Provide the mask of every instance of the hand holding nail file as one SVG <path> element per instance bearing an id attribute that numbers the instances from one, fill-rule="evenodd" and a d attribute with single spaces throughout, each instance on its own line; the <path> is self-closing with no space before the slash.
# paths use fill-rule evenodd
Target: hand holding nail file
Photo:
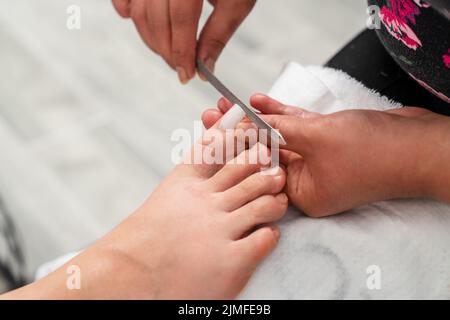
<path id="1" fill-rule="evenodd" d="M 270 139 L 278 141 L 280 145 L 286 145 L 286 142 L 282 135 L 265 121 L 252 109 L 245 104 L 230 91 L 223 83 L 219 81 L 205 65 L 199 60 L 197 60 L 197 65 L 199 70 L 212 85 L 226 98 L 231 102 L 240 107 L 245 113 L 256 125 L 260 129 L 266 130 Z M 231 111 L 235 108 L 233 107 L 230 111 Z"/>

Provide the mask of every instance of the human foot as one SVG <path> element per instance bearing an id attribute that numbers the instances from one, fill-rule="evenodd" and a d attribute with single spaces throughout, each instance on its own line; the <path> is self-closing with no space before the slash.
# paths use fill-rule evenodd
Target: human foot
<path id="1" fill-rule="evenodd" d="M 213 167 L 209 165 L 181 165 L 163 182 L 161 186 L 127 223 L 131 224 L 112 237 L 120 239 L 116 243 L 121 243 L 121 238 L 127 237 L 128 230 L 132 230 L 136 238 L 136 252 L 132 253 L 127 248 L 127 253 L 148 269 L 148 292 L 152 298 L 204 298 L 213 299 L 234 298 L 242 289 L 261 260 L 269 254 L 278 241 L 279 230 L 274 226 L 257 227 L 278 220 L 286 211 L 288 201 L 286 195 L 280 193 L 285 184 L 285 174 L 280 168 L 274 175 L 259 172 L 262 166 L 260 163 L 248 164 L 248 158 L 264 146 L 257 145 L 253 148 L 239 155 L 237 164 L 230 163 L 222 167 Z M 149 249 L 142 251 L 140 243 L 148 243 Z"/>
<path id="2" fill-rule="evenodd" d="M 27 298 L 26 292 L 37 292 L 36 298 L 94 298 L 217 299 L 234 298 L 242 290 L 256 267 L 274 249 L 280 235 L 278 228 L 269 224 L 282 217 L 287 208 L 287 196 L 281 192 L 286 182 L 285 172 L 278 167 L 269 174 L 261 171 L 261 161 L 251 164 L 248 159 L 259 159 L 258 154 L 267 148 L 259 144 L 244 152 L 225 165 L 193 165 L 181 164 L 167 177 L 141 208 L 95 245 L 35 286 L 35 290 L 22 291 L 22 298 Z M 82 277 L 80 290 L 66 290 L 67 275 L 65 271 L 70 264 L 78 266 Z"/>

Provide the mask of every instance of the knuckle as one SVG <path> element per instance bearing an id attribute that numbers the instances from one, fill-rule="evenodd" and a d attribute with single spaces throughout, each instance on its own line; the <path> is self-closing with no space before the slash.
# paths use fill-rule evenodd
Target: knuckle
<path id="1" fill-rule="evenodd" d="M 184 26 L 192 22 L 192 18 L 191 15 L 182 8 L 174 8 L 172 9 L 171 10 L 170 16 L 171 22 L 175 25 L 180 26 Z"/>
<path id="2" fill-rule="evenodd" d="M 172 57 L 176 65 L 182 65 L 186 66 L 186 67 L 191 65 L 195 59 L 195 52 L 193 49 L 186 47 L 188 48 L 177 46 L 179 45 L 174 45 L 172 48 Z"/>
<path id="3" fill-rule="evenodd" d="M 207 194 L 206 190 L 205 189 L 201 183 L 191 183 L 186 186 L 186 191 L 195 197 L 198 198 L 204 199 Z"/>
<path id="4" fill-rule="evenodd" d="M 173 47 L 172 50 L 172 57 L 175 59 L 179 59 L 183 57 L 184 57 L 185 53 L 182 49 L 177 47 Z"/>
<path id="5" fill-rule="evenodd" d="M 206 47 L 212 48 L 213 50 L 218 52 L 222 51 L 225 47 L 226 46 L 225 42 L 219 39 L 210 38 L 205 40 L 204 39 L 203 45 Z"/>

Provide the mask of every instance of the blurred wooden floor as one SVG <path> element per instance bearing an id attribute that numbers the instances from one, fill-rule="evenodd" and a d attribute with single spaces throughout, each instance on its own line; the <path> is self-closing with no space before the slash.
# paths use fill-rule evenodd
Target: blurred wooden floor
<path id="1" fill-rule="evenodd" d="M 207 84 L 196 81 L 184 87 L 178 84 L 175 74 L 144 47 L 129 21 L 119 19 L 107 0 L 15 0 L 2 1 L 0 11 L 0 194 L 14 215 L 25 245 L 25 251 L 30 273 L 39 264 L 71 250 L 77 250 L 95 240 L 120 221 L 142 202 L 173 165 L 170 160 L 171 134 L 174 129 L 184 127 L 191 130 L 205 107 L 214 105 L 217 95 Z M 305 64 L 321 64 L 365 26 L 365 0 L 288 0 L 278 1 L 260 0 L 254 11 L 226 50 L 216 72 L 242 97 L 267 90 L 285 62 L 295 60 Z M 82 8 L 82 30 L 70 32 L 66 27 L 67 7 L 74 3 Z"/>

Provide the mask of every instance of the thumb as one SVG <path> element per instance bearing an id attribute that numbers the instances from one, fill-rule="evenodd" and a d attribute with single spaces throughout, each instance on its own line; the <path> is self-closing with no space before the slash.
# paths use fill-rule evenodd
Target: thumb
<path id="1" fill-rule="evenodd" d="M 130 18 L 131 10 L 131 0 L 112 0 L 113 5 L 119 15 L 124 18 Z"/>
<path id="2" fill-rule="evenodd" d="M 305 157 L 312 153 L 313 137 L 313 127 L 309 119 L 301 118 L 289 115 L 261 115 L 262 118 L 276 130 L 277 128 L 286 141 L 286 145 L 280 145 L 280 148 L 292 151 Z"/>
<path id="3" fill-rule="evenodd" d="M 201 33 L 198 45 L 198 58 L 203 61 L 210 71 L 214 71 L 214 65 L 226 45 L 237 29 L 254 7 L 256 0 L 217 0 L 213 2 L 215 6 L 214 10 L 205 25 Z"/>

